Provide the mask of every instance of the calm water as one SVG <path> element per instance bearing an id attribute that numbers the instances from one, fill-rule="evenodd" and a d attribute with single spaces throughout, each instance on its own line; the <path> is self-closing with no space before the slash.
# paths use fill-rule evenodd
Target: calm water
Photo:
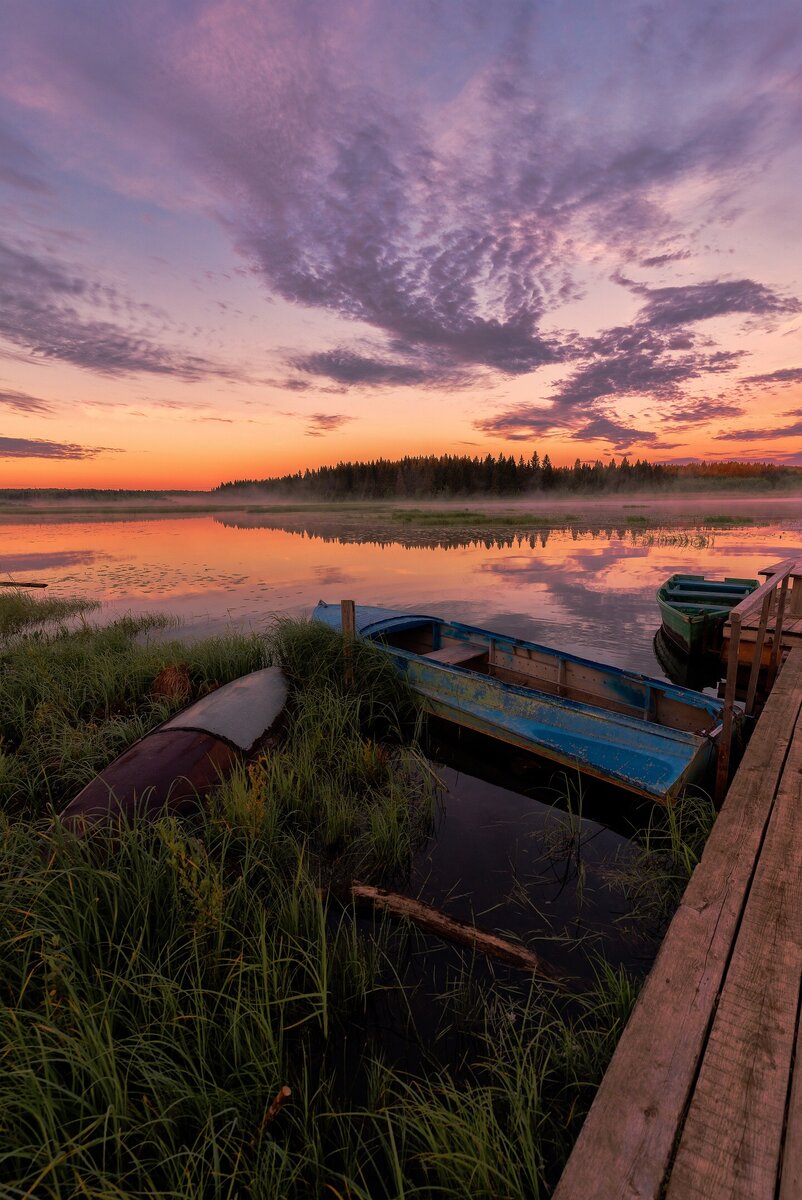
<path id="1" fill-rule="evenodd" d="M 167 611 L 179 615 L 194 633 L 218 631 L 230 625 L 261 628 L 273 613 L 305 614 L 322 598 L 333 602 L 342 598 L 433 613 L 496 629 L 660 676 L 652 638 L 659 621 L 653 593 L 673 571 L 753 577 L 759 569 L 781 558 L 802 554 L 802 519 L 730 529 L 611 528 L 604 530 L 535 529 L 525 538 L 433 527 L 417 528 L 405 523 L 367 516 L 274 518 L 234 513 L 221 516 L 3 524 L 0 551 L 0 577 L 49 580 L 49 595 L 83 594 L 103 601 L 109 616 L 124 611 Z"/>
<path id="2" fill-rule="evenodd" d="M 232 627 L 263 629 L 274 613 L 306 615 L 317 601 L 346 598 L 453 617 L 659 676 L 664 675 L 652 646 L 659 618 L 654 595 L 659 584 L 674 571 L 753 577 L 762 566 L 802 552 L 802 521 L 791 517 L 777 523 L 718 529 L 681 529 L 616 526 L 601 530 L 533 529 L 526 537 L 408 523 L 369 515 L 269 517 L 234 513 L 185 517 L 4 524 L 0 577 L 49 581 L 49 595 L 81 594 L 103 601 L 106 619 L 124 612 L 164 611 L 179 615 L 193 635 Z M 586 785 L 581 821 L 566 820 L 560 772 L 528 766 L 532 761 L 494 743 L 469 745 L 435 747 L 445 788 L 433 835 L 417 856 L 409 886 L 412 894 L 441 906 L 453 916 L 513 933 L 574 975 L 591 975 L 587 949 L 602 949 L 608 960 L 637 971 L 647 968 L 656 944 L 628 919 L 629 905 L 611 877 L 637 853 L 625 834 L 638 817 L 632 798 Z"/>

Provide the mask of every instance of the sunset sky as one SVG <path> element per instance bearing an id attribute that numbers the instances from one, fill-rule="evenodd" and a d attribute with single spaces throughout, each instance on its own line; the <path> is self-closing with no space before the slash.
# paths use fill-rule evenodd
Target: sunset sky
<path id="1" fill-rule="evenodd" d="M 0 486 L 203 487 L 354 458 L 423 453 L 549 453 L 556 464 L 630 453 L 662 462 L 692 457 L 763 459 L 802 465 L 802 12 L 799 1 L 535 0 L 134 0 L 4 0 L 0 14 Z"/>

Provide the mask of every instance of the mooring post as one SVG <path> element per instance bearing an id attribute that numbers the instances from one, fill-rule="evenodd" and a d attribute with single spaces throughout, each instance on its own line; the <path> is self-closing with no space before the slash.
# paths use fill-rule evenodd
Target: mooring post
<path id="1" fill-rule="evenodd" d="M 353 686 L 354 681 L 353 670 L 353 642 L 356 630 L 355 609 L 355 602 L 351 600 L 341 600 L 341 622 L 344 645 L 344 678 L 347 686 Z"/>
<path id="2" fill-rule="evenodd" d="M 727 791 L 734 717 L 734 708 L 739 660 L 739 649 L 741 630 L 741 616 L 735 608 L 730 615 L 730 639 L 724 698 L 723 725 L 718 748 L 714 797 L 716 807 L 720 808 Z"/>

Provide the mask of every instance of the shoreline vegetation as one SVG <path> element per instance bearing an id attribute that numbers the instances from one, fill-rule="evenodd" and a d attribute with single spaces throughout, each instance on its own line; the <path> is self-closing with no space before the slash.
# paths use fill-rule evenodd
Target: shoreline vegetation
<path id="1" fill-rule="evenodd" d="M 425 756 L 416 702 L 386 660 L 367 644 L 355 642 L 346 684 L 341 638 L 326 628 L 285 619 L 267 632 L 192 642 L 148 640 L 149 631 L 175 624 L 167 617 L 127 617 L 96 627 L 84 603 L 64 600 L 46 610 L 37 598 L 0 595 L 0 892 L 0 1120 L 0 1176 L 9 1195 L 197 1198 L 238 1194 L 299 1200 L 312 1196 L 374 1200 L 437 1196 L 537 1200 L 550 1194 L 637 995 L 639 981 L 577 944 L 586 962 L 585 987 L 566 996 L 537 978 L 446 945 L 399 920 L 357 912 L 344 886 L 354 877 L 402 891 L 419 848 L 434 836 L 439 782 Z M 292 682 L 286 732 L 280 745 L 237 771 L 201 803 L 196 817 L 100 831 L 82 842 L 63 831 L 52 816 L 98 769 L 182 704 L 239 674 L 279 662 Z M 655 945 L 697 860 L 713 817 L 709 802 L 690 798 L 671 813 L 655 812 L 631 833 L 636 853 L 608 882 L 630 900 L 628 921 L 654 930 Z M 567 788 L 564 808 L 555 810 L 581 875 L 583 825 Z M 179 668 L 191 694 L 166 696 L 157 681 L 169 667 Z M 535 916 L 531 940 L 544 942 Z"/>

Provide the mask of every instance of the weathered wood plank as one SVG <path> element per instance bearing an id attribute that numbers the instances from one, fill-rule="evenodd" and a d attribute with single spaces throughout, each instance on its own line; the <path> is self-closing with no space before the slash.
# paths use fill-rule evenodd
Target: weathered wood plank
<path id="1" fill-rule="evenodd" d="M 797 1036 L 794 1071 L 788 1109 L 786 1135 L 783 1151 L 782 1173 L 778 1200 L 798 1200 L 802 1193 L 802 1024 L 797 1029 Z"/>
<path id="2" fill-rule="evenodd" d="M 554 1200 L 653 1200 L 660 1192 L 706 1038 L 777 790 L 788 746 L 802 707 L 802 652 L 796 651 L 783 667 L 696 869 L 608 1069 L 554 1195 Z"/>
<path id="3" fill-rule="evenodd" d="M 802 810 L 802 721 L 800 717 L 780 785 L 679 1144 L 667 1192 L 667 1200 L 775 1200 L 802 971 L 802 839 L 799 832 L 799 815 Z"/>

